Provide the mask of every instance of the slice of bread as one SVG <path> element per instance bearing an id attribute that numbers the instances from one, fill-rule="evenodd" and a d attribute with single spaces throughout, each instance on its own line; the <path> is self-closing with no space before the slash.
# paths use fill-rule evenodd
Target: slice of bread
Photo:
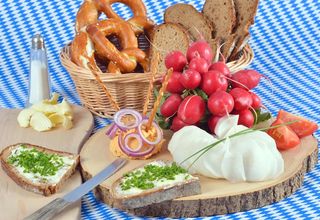
<path id="1" fill-rule="evenodd" d="M 227 40 L 232 33 L 234 27 L 236 23 L 236 15 L 233 0 L 206 0 L 202 11 L 203 13 L 211 23 L 215 31 L 215 35 L 212 37 L 217 40 L 215 41 L 219 44 L 216 46 L 219 46 L 227 41 Z"/>
<path id="2" fill-rule="evenodd" d="M 205 41 L 210 42 L 213 34 L 214 36 L 214 31 L 210 23 L 203 14 L 197 11 L 198 10 L 191 5 L 179 3 L 171 6 L 167 8 L 164 14 L 164 19 L 165 23 L 169 23 L 168 22 L 172 23 L 179 24 L 185 28 L 191 36 L 192 40 L 195 41 L 200 39 L 204 39 Z"/>
<path id="3" fill-rule="evenodd" d="M 243 34 L 234 41 L 235 45 L 233 50 L 231 54 L 230 55 L 227 60 L 230 61 L 232 61 L 237 59 L 241 56 L 243 48 L 246 46 L 250 38 L 250 34 L 249 31 L 245 31 Z"/>
<path id="4" fill-rule="evenodd" d="M 199 178 L 192 176 L 180 167 L 175 164 L 162 161 L 154 161 L 142 167 L 133 170 L 114 182 L 111 189 L 111 194 L 113 201 L 113 206 L 124 210 L 128 210 L 146 206 L 152 204 L 170 200 L 177 198 L 199 194 L 201 193 Z M 152 184 L 154 185 L 146 187 L 145 183 Z M 172 170 L 176 170 L 172 175 Z"/>
<path id="5" fill-rule="evenodd" d="M 235 33 L 234 33 L 229 36 L 229 37 L 224 43 L 222 47 L 222 54 L 226 60 L 230 57 L 231 54 L 234 49 L 236 44 L 235 39 L 235 35 L 236 37 Z"/>
<path id="6" fill-rule="evenodd" d="M 26 143 L 20 143 L 6 147 L 0 154 L 0 158 L 3 169 L 16 183 L 26 190 L 42 194 L 46 196 L 50 196 L 58 191 L 66 180 L 74 173 L 79 161 L 79 155 L 75 155 L 65 152 L 57 151 Z M 49 163 L 45 162 L 42 163 L 38 161 L 44 160 L 47 161 L 50 155 L 57 155 L 50 159 L 49 161 L 53 163 L 56 168 L 57 164 L 61 164 L 56 172 L 51 170 L 52 166 L 44 166 Z M 28 166 L 32 168 L 39 168 L 31 171 L 19 164 L 19 161 L 25 161 L 28 160 Z M 38 172 L 40 168 L 47 173 L 42 175 Z M 54 173 L 48 174 L 48 169 L 49 170 Z M 24 155 L 22 159 L 22 155 Z"/>
<path id="7" fill-rule="evenodd" d="M 166 71 L 164 60 L 166 56 L 169 52 L 177 50 L 183 52 L 181 53 L 186 54 L 187 48 L 188 50 L 190 40 L 186 31 L 182 26 L 176 24 L 170 23 L 166 23 L 155 27 L 155 28 L 151 37 L 151 47 L 150 52 L 151 60 L 150 62 L 152 67 L 152 63 L 155 62 L 155 58 L 154 54 L 158 51 L 160 55 L 159 60 L 158 73 L 165 73 Z"/>
<path id="8" fill-rule="evenodd" d="M 233 0 L 234 2 L 237 17 L 236 24 L 234 31 L 234 35 L 228 40 L 233 42 L 235 45 L 233 50 L 230 56 L 230 59 L 235 59 L 239 53 L 247 43 L 249 39 L 250 35 L 249 34 L 249 30 L 250 26 L 254 23 L 254 18 L 256 14 L 258 6 L 259 0 Z"/>

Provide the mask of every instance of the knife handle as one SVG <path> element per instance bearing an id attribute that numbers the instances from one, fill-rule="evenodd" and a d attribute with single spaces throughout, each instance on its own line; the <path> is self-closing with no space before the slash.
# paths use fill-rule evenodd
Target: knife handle
<path id="1" fill-rule="evenodd" d="M 68 202 L 61 198 L 56 198 L 56 199 L 52 201 L 35 212 L 29 216 L 24 219 L 27 220 L 47 220 L 51 219 L 69 205 L 72 203 Z"/>

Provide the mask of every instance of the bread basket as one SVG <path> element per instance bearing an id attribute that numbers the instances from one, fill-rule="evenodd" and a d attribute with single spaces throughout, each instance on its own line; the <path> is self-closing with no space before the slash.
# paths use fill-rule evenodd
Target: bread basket
<path id="1" fill-rule="evenodd" d="M 70 74 L 74 82 L 82 104 L 94 114 L 104 118 L 110 118 L 115 114 L 116 110 L 111 104 L 105 93 L 94 77 L 90 70 L 78 66 L 71 61 L 69 47 L 67 44 L 62 50 L 60 54 L 60 59 L 62 64 Z M 143 73 L 132 73 L 117 75 L 100 72 L 100 77 L 102 81 L 106 86 L 110 92 L 114 100 L 118 104 L 121 109 L 126 108 L 130 108 L 142 112 L 151 76 L 151 72 Z M 252 62 L 254 54 L 251 48 L 248 44 L 243 50 L 241 55 L 237 60 L 227 63 L 228 66 L 232 72 L 245 68 Z M 155 82 L 160 82 L 162 77 L 161 74 L 156 74 Z M 154 101 L 154 97 L 152 97 L 149 103 L 149 109 L 152 108 Z"/>

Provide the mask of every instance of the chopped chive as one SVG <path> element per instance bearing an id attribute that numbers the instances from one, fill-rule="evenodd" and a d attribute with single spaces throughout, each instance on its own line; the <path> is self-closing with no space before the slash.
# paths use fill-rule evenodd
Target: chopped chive
<path id="1" fill-rule="evenodd" d="M 153 188 L 155 187 L 155 183 L 156 181 L 163 182 L 167 180 L 175 180 L 175 177 L 179 174 L 186 174 L 187 172 L 186 170 L 179 166 L 175 163 L 170 164 L 172 165 L 160 166 L 155 165 L 151 164 L 147 165 L 142 169 L 144 170 L 138 170 L 127 173 L 123 175 L 124 181 L 120 183 L 120 186 L 123 191 L 128 190 L 132 188 L 136 188 L 144 190 Z"/>
<path id="2" fill-rule="evenodd" d="M 28 149 L 25 145 L 21 145 L 22 150 L 17 154 L 17 153 L 11 155 L 7 160 L 8 163 L 12 165 L 22 167 L 23 169 L 23 173 L 30 173 L 37 174 L 43 177 L 44 176 L 54 176 L 60 168 L 64 166 L 63 157 L 57 154 L 51 154 L 42 152 L 34 148 Z"/>

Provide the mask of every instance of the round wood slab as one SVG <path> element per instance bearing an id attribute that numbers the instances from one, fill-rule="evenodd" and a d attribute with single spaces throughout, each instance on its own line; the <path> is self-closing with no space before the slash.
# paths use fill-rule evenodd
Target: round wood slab
<path id="1" fill-rule="evenodd" d="M 218 180 L 199 176 L 201 185 L 202 194 L 173 200 L 151 205 L 150 206 L 126 211 L 139 216 L 152 216 L 185 217 L 208 216 L 214 215 L 231 213 L 248 210 L 261 207 L 281 200 L 289 196 L 302 186 L 304 174 L 312 169 L 316 164 L 318 160 L 318 142 L 313 136 L 309 136 L 301 140 L 301 144 L 293 149 L 282 152 L 285 163 L 285 172 L 278 178 L 271 181 L 248 183 L 250 182 L 232 183 L 226 180 Z M 109 150 L 109 143 L 110 139 L 105 135 L 107 128 L 104 128 L 91 137 L 86 143 L 80 153 L 82 173 L 85 179 L 89 179 L 96 174 L 107 165 L 116 159 Z M 111 177 L 99 185 L 95 191 L 95 195 L 112 207 L 112 198 L 110 197 L 109 190 L 112 183 L 126 172 L 142 165 L 156 159 L 173 160 L 167 149 L 163 149 L 161 153 L 149 160 L 131 160 L 120 170 Z M 166 140 L 170 140 L 171 132 L 165 132 L 165 136 Z"/>
<path id="2" fill-rule="evenodd" d="M 72 105 L 74 115 L 73 126 L 71 129 L 67 130 L 61 127 L 58 127 L 46 132 L 37 132 L 30 127 L 28 128 L 20 128 L 17 121 L 17 117 L 21 109 L 0 109 L 0 151 L 7 146 L 19 143 L 28 143 L 43 146 L 52 149 L 78 154 L 83 144 L 91 133 L 94 123 L 92 114 L 86 109 L 80 106 Z M 0 199 L 0 219 L 22 219 L 31 214 L 56 198 L 61 197 L 78 186 L 82 183 L 80 172 L 76 172 L 61 188 L 56 194 L 48 197 L 25 190 L 19 186 L 0 168 Z M 63 220 L 76 219 L 80 219 L 81 215 L 81 201 L 78 201 L 69 208 L 63 211 L 57 218 Z"/>

